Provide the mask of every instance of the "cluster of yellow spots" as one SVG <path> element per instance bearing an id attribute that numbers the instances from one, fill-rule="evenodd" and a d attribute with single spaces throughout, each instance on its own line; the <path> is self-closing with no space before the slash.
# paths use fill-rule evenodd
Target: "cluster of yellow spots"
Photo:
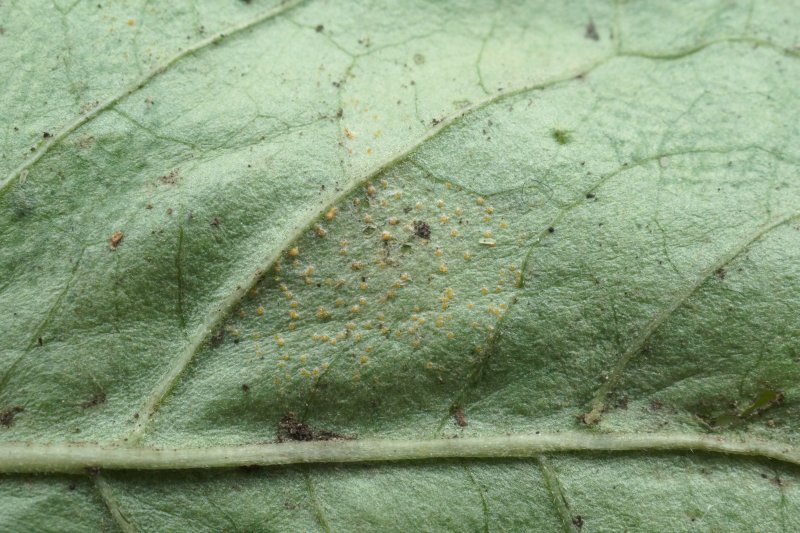
<path id="1" fill-rule="evenodd" d="M 412 198 L 401 204 L 405 192 L 389 185 L 390 179 L 381 179 L 365 185 L 364 192 L 342 206 L 326 208 L 303 241 L 284 252 L 283 266 L 298 281 L 302 279 L 309 285 L 343 290 L 338 294 L 328 292 L 314 293 L 314 307 L 304 310 L 279 275 L 282 270 L 280 262 L 274 266 L 275 281 L 288 304 L 288 331 L 311 326 L 309 319 L 315 317 L 320 326 L 339 324 L 340 331 L 307 331 L 299 334 L 274 335 L 279 349 L 288 344 L 294 353 L 295 339 L 301 338 L 310 346 L 309 339 L 318 345 L 313 350 L 296 358 L 294 366 L 286 353 L 277 363 L 287 369 L 286 380 L 296 377 L 317 378 L 329 363 L 321 361 L 333 346 L 349 351 L 358 367 L 375 358 L 372 346 L 363 347 L 364 341 L 374 340 L 398 342 L 418 349 L 429 338 L 453 340 L 460 336 L 455 331 L 468 331 L 469 319 L 459 327 L 453 321 L 452 309 L 457 305 L 456 291 L 451 287 L 441 288 L 447 277 L 431 276 L 430 269 L 443 275 L 457 270 L 459 253 L 465 262 L 485 253 L 470 249 L 470 238 L 480 237 L 478 244 L 488 247 L 496 246 L 493 230 L 509 228 L 505 219 L 497 225 L 489 225 L 496 211 L 482 196 L 474 200 L 480 208 L 476 209 L 449 196 L 435 200 L 435 208 L 427 211 L 424 202 Z M 386 324 L 384 314 L 372 308 L 398 299 L 400 306 L 412 305 L 417 298 L 422 302 L 431 291 L 441 290 L 438 307 L 436 301 L 415 305 L 411 321 L 397 327 Z M 491 318 L 482 313 L 471 315 L 472 326 L 477 331 L 492 330 L 490 323 L 506 312 L 506 304 L 490 297 L 482 302 Z M 349 266 L 351 273 L 340 278 L 313 279 L 316 270 L 306 257 L 318 258 L 320 272 L 336 272 L 336 264 L 330 266 L 329 261 L 341 261 L 339 268 Z M 490 282 L 479 289 L 482 295 L 501 291 L 504 284 L 510 283 L 509 272 L 519 281 L 521 273 L 510 267 L 501 277 L 496 287 Z M 414 281 L 428 278 L 409 301 L 399 298 Z M 336 234 L 340 224 L 350 228 L 347 239 L 314 239 Z M 428 254 L 432 251 L 435 258 L 433 265 L 424 260 L 418 261 L 410 253 Z M 353 235 L 353 230 L 363 234 L 368 243 L 379 244 L 368 254 L 356 256 L 370 250 L 361 243 L 361 235 Z M 410 270 L 392 274 L 390 267 L 406 264 Z M 268 313 L 269 306 L 259 305 L 254 314 L 261 317 Z M 475 303 L 463 302 L 458 305 L 462 310 L 473 311 Z M 432 220 L 438 220 L 442 227 L 431 232 Z M 430 370 L 443 370 L 432 361 L 426 365 Z M 256 354 L 263 357 L 261 345 L 256 342 Z M 354 380 L 360 380 L 363 369 L 355 373 Z M 338 256 L 355 256 L 338 260 L 335 254 L 338 248 Z M 461 251 L 451 250 L 461 243 Z"/>

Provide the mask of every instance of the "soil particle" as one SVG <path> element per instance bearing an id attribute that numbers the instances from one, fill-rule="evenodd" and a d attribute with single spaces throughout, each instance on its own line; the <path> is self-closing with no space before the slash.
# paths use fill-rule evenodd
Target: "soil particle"
<path id="1" fill-rule="evenodd" d="M 579 530 L 581 530 L 584 524 L 584 521 L 581 515 L 577 515 L 572 519 L 573 526 Z"/>
<path id="2" fill-rule="evenodd" d="M 172 185 L 176 184 L 179 180 L 179 173 L 178 169 L 174 169 L 166 174 L 161 176 L 160 179 L 161 182 L 168 185 Z"/>
<path id="3" fill-rule="evenodd" d="M 10 427 L 13 425 L 15 416 L 25 410 L 22 406 L 14 406 L 0 411 L 0 424 L 5 427 Z"/>
<path id="4" fill-rule="evenodd" d="M 457 407 L 453 413 L 454 420 L 457 425 L 462 428 L 468 426 L 468 423 L 465 416 L 465 412 L 463 407 Z"/>
<path id="5" fill-rule="evenodd" d="M 414 224 L 413 224 L 415 235 L 423 239 L 430 239 L 431 233 L 430 227 L 428 223 L 424 221 L 414 221 Z"/>
<path id="6" fill-rule="evenodd" d="M 210 342 L 212 347 L 217 347 L 223 342 L 225 334 L 224 329 L 223 331 L 222 329 L 218 331 L 211 337 Z"/>
<path id="7" fill-rule="evenodd" d="M 597 42 L 600 38 L 594 23 L 591 19 L 586 26 L 585 33 L 585 38 L 593 40 Z"/>
<path id="8" fill-rule="evenodd" d="M 95 393 L 90 399 L 80 405 L 84 409 L 95 407 L 101 405 L 106 402 L 106 396 L 105 392 L 101 391 Z"/>
<path id="9" fill-rule="evenodd" d="M 352 437 L 325 430 L 314 430 L 308 425 L 299 420 L 294 412 L 287 412 L 281 419 L 278 424 L 278 442 L 297 441 L 314 441 L 343 440 L 352 440 Z"/>

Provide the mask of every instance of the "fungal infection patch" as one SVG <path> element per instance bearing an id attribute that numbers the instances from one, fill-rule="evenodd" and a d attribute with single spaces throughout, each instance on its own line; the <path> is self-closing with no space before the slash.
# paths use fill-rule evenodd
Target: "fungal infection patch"
<path id="1" fill-rule="evenodd" d="M 468 372 L 475 361 L 475 346 L 485 346 L 496 324 L 509 309 L 520 271 L 506 266 L 525 257 L 518 237 L 525 228 L 514 212 L 514 198 L 491 197 L 491 206 L 486 199 L 439 180 L 433 181 L 415 167 L 401 164 L 356 189 L 336 205 L 322 208 L 318 220 L 310 221 L 298 240 L 289 246 L 242 303 L 243 316 L 232 315 L 225 326 L 242 333 L 230 350 L 247 350 L 249 365 L 261 365 L 247 374 L 253 398 L 261 387 L 269 387 L 269 394 L 306 396 L 322 381 L 360 390 L 387 378 L 386 368 L 418 368 L 421 375 L 407 379 L 459 382 L 447 372 Z"/>

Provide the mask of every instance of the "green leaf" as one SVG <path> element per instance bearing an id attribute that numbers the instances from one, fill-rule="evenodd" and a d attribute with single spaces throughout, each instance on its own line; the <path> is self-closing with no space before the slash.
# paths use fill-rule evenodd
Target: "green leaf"
<path id="1" fill-rule="evenodd" d="M 270 1 L 97 3 L 35 0 L 0 4 L 2 154 L 0 170 L 0 530 L 81 531 L 309 530 L 788 531 L 800 518 L 800 314 L 800 94 L 800 11 L 793 2 L 530 2 L 388 3 Z"/>

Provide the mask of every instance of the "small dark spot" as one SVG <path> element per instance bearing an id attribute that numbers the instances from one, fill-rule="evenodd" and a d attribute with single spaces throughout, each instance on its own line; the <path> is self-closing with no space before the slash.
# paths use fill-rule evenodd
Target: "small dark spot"
<path id="1" fill-rule="evenodd" d="M 299 441 L 310 441 L 314 438 L 312 429 L 307 425 L 299 421 L 294 412 L 287 412 L 281 419 L 278 424 L 278 442 L 284 442 L 288 440 Z"/>
<path id="2" fill-rule="evenodd" d="M 99 475 L 102 469 L 98 466 L 88 466 L 85 470 L 89 476 L 95 477 Z"/>
<path id="3" fill-rule="evenodd" d="M 596 197 L 595 193 L 590 192 L 586 194 L 586 198 L 589 199 L 594 199 Z"/>
<path id="4" fill-rule="evenodd" d="M 173 209 L 171 208 L 167 208 L 166 213 L 167 215 L 171 215 L 173 213 Z"/>
<path id="5" fill-rule="evenodd" d="M 663 404 L 660 400 L 654 399 L 650 401 L 650 409 L 653 411 L 659 411 L 663 408 Z"/>
<path id="6" fill-rule="evenodd" d="M 134 419 L 138 419 L 140 415 L 139 414 L 137 411 L 136 413 L 134 413 L 133 417 Z"/>
<path id="7" fill-rule="evenodd" d="M 210 225 L 214 227 L 219 227 L 222 223 L 221 219 L 217 217 L 215 217 L 211 220 Z"/>
<path id="8" fill-rule="evenodd" d="M 311 441 L 315 440 L 319 441 L 336 440 L 352 440 L 352 437 L 325 430 L 320 430 L 315 433 L 309 425 L 299 421 L 294 412 L 287 412 L 281 419 L 278 424 L 278 442 L 295 441 Z"/>
<path id="9" fill-rule="evenodd" d="M 179 169 L 174 169 L 167 173 L 163 175 L 159 178 L 161 182 L 168 185 L 172 185 L 176 184 L 179 180 Z"/>
<path id="10" fill-rule="evenodd" d="M 212 336 L 210 341 L 212 346 L 212 347 L 216 347 L 220 345 L 224 339 L 225 334 L 224 330 L 220 330 Z"/>
<path id="11" fill-rule="evenodd" d="M 244 384 L 242 384 L 241 388 L 244 393 L 248 393 L 250 390 L 250 385 L 246 383 Z"/>
<path id="12" fill-rule="evenodd" d="M 324 26 L 321 24 L 320 24 L 315 27 L 315 31 L 318 33 L 320 33 L 324 31 Z"/>
<path id="13" fill-rule="evenodd" d="M 423 239 L 430 239 L 431 233 L 429 224 L 424 221 L 414 221 L 413 226 L 415 235 Z"/>
<path id="14" fill-rule="evenodd" d="M 237 345 L 239 344 L 240 340 L 239 338 L 234 338 L 233 343 Z"/>
<path id="15" fill-rule="evenodd" d="M 99 391 L 94 394 L 90 399 L 80 405 L 84 409 L 95 407 L 102 404 L 106 402 L 106 395 L 104 391 Z"/>
<path id="16" fill-rule="evenodd" d="M 549 234 L 550 232 L 551 234 L 555 232 L 555 228 L 551 226 L 550 227 L 549 226 L 547 230 Z"/>
<path id="17" fill-rule="evenodd" d="M 340 119 L 341 118 L 343 117 L 343 109 L 341 108 L 339 108 L 335 116 L 335 117 Z"/>
<path id="18" fill-rule="evenodd" d="M 13 425 L 16 415 L 24 411 L 24 407 L 20 406 L 14 406 L 0 411 L 0 423 L 5 427 L 10 427 Z"/>
<path id="19" fill-rule="evenodd" d="M 414 61 L 416 65 L 421 65 L 425 63 L 425 59 L 424 55 L 418 53 L 413 56 Z"/>
<path id="20" fill-rule="evenodd" d="M 53 135 L 48 132 L 43 132 L 43 138 L 46 139 L 52 137 L 52 136 Z"/>
<path id="21" fill-rule="evenodd" d="M 569 131 L 562 129 L 553 129 L 551 133 L 552 137 L 557 143 L 561 145 L 565 145 L 572 141 L 572 137 Z"/>
<path id="22" fill-rule="evenodd" d="M 618 399 L 616 403 L 616 407 L 620 409 L 626 410 L 628 407 L 628 403 L 629 399 L 627 395 L 625 395 Z"/>
<path id="23" fill-rule="evenodd" d="M 458 407 L 453 411 L 453 416 L 456 424 L 460 427 L 466 427 L 468 424 L 463 407 Z"/>
<path id="24" fill-rule="evenodd" d="M 76 490 L 76 485 L 74 483 L 70 483 L 67 488 L 68 488 L 69 491 L 73 491 Z"/>
<path id="25" fill-rule="evenodd" d="M 577 515 L 573 518 L 572 522 L 575 527 L 580 530 L 583 526 L 584 525 L 584 521 L 581 515 Z"/>
<path id="26" fill-rule="evenodd" d="M 247 465 L 244 465 L 240 467 L 238 469 L 244 473 L 251 474 L 259 472 L 261 470 L 261 466 L 256 464 L 251 464 Z"/>
<path id="27" fill-rule="evenodd" d="M 42 337 L 38 337 L 37 342 L 38 346 L 41 347 L 43 346 L 43 339 Z"/>
<path id="28" fill-rule="evenodd" d="M 598 41 L 600 38 L 593 20 L 590 20 L 585 29 L 585 37 L 594 41 Z"/>
<path id="29" fill-rule="evenodd" d="M 726 275 L 726 271 L 724 267 L 721 267 L 715 270 L 715 274 L 720 280 L 724 280 Z"/>

